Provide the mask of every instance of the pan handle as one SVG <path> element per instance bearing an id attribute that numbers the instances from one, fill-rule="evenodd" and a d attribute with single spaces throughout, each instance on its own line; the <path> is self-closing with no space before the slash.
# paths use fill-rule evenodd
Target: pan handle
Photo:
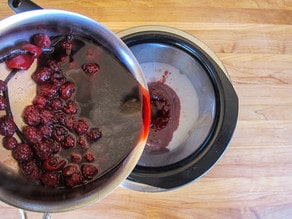
<path id="1" fill-rule="evenodd" d="M 14 12 L 19 13 L 27 11 L 35 10 L 39 9 L 43 9 L 42 8 L 33 2 L 29 0 L 8 0 L 8 4 L 9 6 Z"/>

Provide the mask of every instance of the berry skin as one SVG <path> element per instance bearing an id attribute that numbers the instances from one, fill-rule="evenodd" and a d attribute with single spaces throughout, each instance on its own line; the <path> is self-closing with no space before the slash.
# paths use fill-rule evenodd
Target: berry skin
<path id="1" fill-rule="evenodd" d="M 7 60 L 6 63 L 7 67 L 11 69 L 25 70 L 29 69 L 29 68 L 32 64 L 34 60 L 33 56 L 28 54 L 19 54 L 21 55 L 17 55 L 12 58 Z"/>
<path id="2" fill-rule="evenodd" d="M 84 160 L 90 163 L 94 161 L 95 160 L 95 156 L 94 155 L 91 151 L 87 150 L 84 154 L 83 156 Z"/>
<path id="3" fill-rule="evenodd" d="M 60 184 L 60 173 L 56 172 L 46 172 L 41 176 L 41 180 L 44 185 L 51 187 L 58 187 Z"/>
<path id="4" fill-rule="evenodd" d="M 62 174 L 62 175 L 66 177 L 72 175 L 72 174 L 80 172 L 79 167 L 78 165 L 70 164 L 68 165 L 64 168 L 63 167 Z"/>
<path id="5" fill-rule="evenodd" d="M 60 97 L 65 100 L 69 99 L 75 91 L 75 84 L 71 82 L 68 81 L 66 82 L 61 86 L 60 91 Z"/>
<path id="6" fill-rule="evenodd" d="M 66 160 L 62 159 L 59 157 L 55 156 L 51 156 L 51 157 L 45 160 L 44 159 L 43 166 L 46 171 L 58 171 L 63 169 L 63 168 L 66 164 L 67 163 Z"/>
<path id="7" fill-rule="evenodd" d="M 21 48 L 28 51 L 32 54 L 32 58 L 34 59 L 39 57 L 42 53 L 42 49 L 39 47 L 35 45 L 31 44 L 26 44 L 21 47 Z"/>
<path id="8" fill-rule="evenodd" d="M 82 67 L 81 67 L 83 71 L 87 74 L 91 75 L 95 75 L 100 69 L 99 65 L 95 63 L 89 63 L 87 64 L 83 64 Z"/>
<path id="9" fill-rule="evenodd" d="M 72 135 L 70 134 L 66 136 L 64 140 L 63 147 L 63 148 L 67 149 L 72 148 L 75 146 L 75 141 L 76 143 L 75 137 Z"/>
<path id="10" fill-rule="evenodd" d="M 87 134 L 87 139 L 92 142 L 94 142 L 101 138 L 102 137 L 102 133 L 100 129 L 98 128 L 91 128 Z"/>
<path id="11" fill-rule="evenodd" d="M 40 95 L 37 95 L 33 100 L 33 105 L 37 107 L 37 108 L 41 110 L 41 109 L 45 108 L 48 103 L 48 99 Z"/>
<path id="12" fill-rule="evenodd" d="M 7 150 L 11 150 L 15 148 L 16 147 L 18 143 L 16 139 L 16 137 L 15 139 L 12 135 L 11 137 L 5 136 L 2 141 L 3 147 L 7 149 Z"/>
<path id="13" fill-rule="evenodd" d="M 75 115 L 78 111 L 78 105 L 73 100 L 69 100 L 64 107 L 63 110 L 64 113 L 69 114 Z"/>
<path id="14" fill-rule="evenodd" d="M 51 74 L 52 74 L 49 68 L 47 67 L 44 67 L 37 69 L 32 76 L 32 79 L 38 84 L 42 84 L 50 80 L 51 78 Z"/>
<path id="15" fill-rule="evenodd" d="M 57 122 L 57 120 L 54 114 L 51 110 L 44 109 L 41 113 L 40 118 L 42 124 L 46 125 L 50 125 Z"/>
<path id="16" fill-rule="evenodd" d="M 12 117 L 10 116 L 5 115 L 5 116 L 0 117 L 0 134 L 4 136 L 13 136 L 13 134 L 14 134 L 16 130 L 16 126 Z"/>
<path id="17" fill-rule="evenodd" d="M 49 83 L 44 83 L 46 84 L 42 84 L 37 87 L 37 94 L 43 96 L 47 98 L 52 98 L 57 92 L 57 90 L 55 84 Z"/>
<path id="18" fill-rule="evenodd" d="M 29 145 L 27 144 L 18 144 L 12 151 L 12 155 L 14 159 L 20 163 L 25 162 L 27 162 L 31 160 L 33 156 L 33 151 Z"/>
<path id="19" fill-rule="evenodd" d="M 73 152 L 72 154 L 71 152 L 70 160 L 71 158 L 71 162 L 76 163 L 80 163 L 82 161 L 82 157 L 79 153 L 75 152 Z"/>
<path id="20" fill-rule="evenodd" d="M 83 119 L 79 119 L 75 124 L 74 129 L 75 131 L 78 135 L 82 135 L 86 133 L 89 128 L 89 126 L 86 120 Z"/>
<path id="21" fill-rule="evenodd" d="M 33 126 L 25 126 L 22 131 L 23 134 L 25 138 L 28 142 L 32 144 L 36 144 L 42 140 L 42 136 L 38 129 Z"/>
<path id="22" fill-rule="evenodd" d="M 41 48 L 49 48 L 51 45 L 51 41 L 48 35 L 41 33 L 37 34 L 35 34 L 32 38 L 32 40 L 33 44 L 34 44 Z"/>
<path id="23" fill-rule="evenodd" d="M 51 107 L 55 110 L 61 110 L 63 107 L 63 103 L 61 99 L 60 98 L 56 98 L 52 100 L 51 103 Z"/>
<path id="24" fill-rule="evenodd" d="M 98 171 L 98 170 L 94 165 L 90 164 L 85 164 L 81 166 L 81 170 L 82 174 L 85 179 L 90 180 L 92 179 L 97 175 Z"/>
<path id="25" fill-rule="evenodd" d="M 28 179 L 33 180 L 39 180 L 41 176 L 41 172 L 42 172 L 40 168 L 37 164 L 35 160 L 31 160 L 33 161 L 30 161 L 26 163 L 21 164 L 20 167 L 20 168 L 22 172 Z"/>
<path id="26" fill-rule="evenodd" d="M 40 126 L 39 131 L 42 136 L 42 138 L 49 139 L 52 137 L 53 132 L 53 128 L 49 125 L 42 125 L 44 126 Z"/>
<path id="27" fill-rule="evenodd" d="M 82 149 L 86 149 L 90 146 L 89 145 L 85 137 L 83 136 L 79 136 L 77 139 L 77 145 Z"/>
<path id="28" fill-rule="evenodd" d="M 5 110 L 7 106 L 7 102 L 5 98 L 4 97 L 0 95 L 0 110 Z"/>
<path id="29" fill-rule="evenodd" d="M 35 145 L 34 146 L 35 151 L 37 155 L 40 160 L 44 160 L 49 159 L 52 154 L 51 146 L 51 142 L 47 141 L 42 141 L 44 142 L 40 142 Z"/>
<path id="30" fill-rule="evenodd" d="M 24 120 L 26 124 L 33 126 L 35 126 L 39 124 L 40 122 L 40 113 L 38 108 L 32 105 L 28 105 L 30 106 L 25 107 L 23 114 L 23 120 Z"/>
<path id="31" fill-rule="evenodd" d="M 76 186 L 84 184 L 83 183 L 83 178 L 80 172 L 76 172 L 78 173 L 73 173 L 73 174 L 67 177 L 65 177 L 65 182 L 66 186 L 71 187 L 71 188 Z"/>

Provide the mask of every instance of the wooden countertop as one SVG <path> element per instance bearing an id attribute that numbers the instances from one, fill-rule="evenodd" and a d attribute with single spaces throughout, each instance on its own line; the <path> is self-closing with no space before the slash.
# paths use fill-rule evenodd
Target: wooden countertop
<path id="1" fill-rule="evenodd" d="M 225 65 L 239 97 L 240 103 L 239 119 L 237 127 L 229 148 L 215 167 L 199 180 L 178 190 L 162 193 L 141 193 L 119 188 L 100 202 L 90 206 L 70 212 L 55 214 L 53 218 L 66 218 L 70 219 L 81 218 L 131 218 L 135 219 L 154 218 L 225 218 L 261 219 L 292 218 L 292 212 L 292 0 L 245 0 L 241 1 L 221 0 L 204 1 L 182 0 L 99 0 L 95 1 L 83 0 L 62 1 L 58 0 L 35 0 L 36 3 L 45 8 L 63 9 L 80 13 L 99 21 L 114 32 L 135 26 L 150 24 L 164 25 L 181 29 L 193 34 L 207 44 L 219 57 Z M 0 202 L 0 214 L 2 219 L 13 219 L 18 217 L 18 210 Z M 0 19 L 14 14 L 7 5 L 7 1 L 0 0 Z M 29 218 L 41 218 L 41 214 L 29 213 Z"/>

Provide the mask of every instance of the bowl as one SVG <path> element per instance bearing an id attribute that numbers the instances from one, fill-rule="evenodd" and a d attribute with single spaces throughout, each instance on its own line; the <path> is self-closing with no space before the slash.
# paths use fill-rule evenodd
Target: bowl
<path id="1" fill-rule="evenodd" d="M 139 191 L 153 192 L 162 191 L 178 188 L 196 180 L 207 172 L 219 159 L 226 149 L 231 139 L 236 126 L 238 111 L 238 98 L 224 66 L 213 52 L 203 43 L 192 35 L 174 28 L 162 26 L 139 26 L 117 33 L 134 54 L 140 64 L 149 88 L 152 111 L 152 120 L 148 139 L 143 153 L 136 167 L 122 185 L 127 188 Z"/>

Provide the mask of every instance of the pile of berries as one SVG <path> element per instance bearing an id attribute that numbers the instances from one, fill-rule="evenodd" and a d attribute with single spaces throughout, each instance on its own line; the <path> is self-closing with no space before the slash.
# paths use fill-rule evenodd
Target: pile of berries
<path id="1" fill-rule="evenodd" d="M 1 59 L 14 73 L 20 70 L 26 70 L 31 66 L 34 60 L 38 58 L 37 70 L 33 73 L 32 78 L 37 85 L 37 89 L 36 94 L 31 105 L 26 106 L 23 112 L 23 121 L 27 124 L 19 129 L 14 122 L 13 116 L 8 106 L 8 79 L 0 82 L 0 110 L 6 110 L 6 115 L 0 117 L 0 133 L 3 137 L 3 147 L 11 151 L 13 157 L 18 163 L 22 174 L 27 178 L 34 181 L 39 181 L 46 186 L 53 187 L 73 187 L 85 184 L 97 177 L 99 170 L 95 161 L 95 156 L 93 151 L 91 151 L 90 145 L 101 138 L 102 134 L 100 128 L 92 127 L 88 119 L 79 117 L 80 110 L 77 102 L 74 101 L 74 96 L 76 89 L 75 83 L 67 79 L 62 72 L 61 63 L 70 56 L 72 48 L 72 36 L 63 38 L 53 45 L 49 36 L 41 33 L 32 36 L 31 43 L 23 45 L 18 52 L 12 53 Z M 99 66 L 95 63 L 86 63 L 79 66 L 85 74 L 94 75 L 99 71 Z M 18 141 L 14 134 L 18 134 L 21 142 Z"/>

